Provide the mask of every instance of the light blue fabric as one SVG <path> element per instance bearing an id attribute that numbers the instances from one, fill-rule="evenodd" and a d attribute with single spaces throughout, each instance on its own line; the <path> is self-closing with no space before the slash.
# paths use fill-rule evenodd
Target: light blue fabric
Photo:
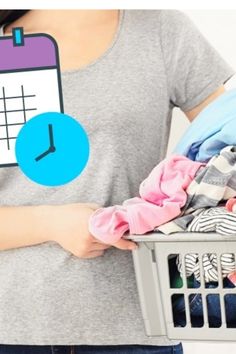
<path id="1" fill-rule="evenodd" d="M 180 154 L 186 156 L 192 160 L 204 162 L 208 161 L 213 156 L 219 153 L 221 149 L 228 145 L 236 145 L 236 89 L 227 91 L 209 105 L 200 113 L 189 127 L 177 145 L 174 151 L 175 154 Z"/>

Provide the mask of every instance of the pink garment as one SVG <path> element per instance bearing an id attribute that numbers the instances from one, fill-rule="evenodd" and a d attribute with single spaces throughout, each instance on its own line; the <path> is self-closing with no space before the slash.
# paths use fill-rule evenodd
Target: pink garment
<path id="1" fill-rule="evenodd" d="M 226 205 L 226 209 L 230 212 L 236 213 L 236 198 L 231 198 L 227 201 Z"/>
<path id="2" fill-rule="evenodd" d="M 122 206 L 118 205 L 105 208 L 97 209 L 90 218 L 89 223 L 89 231 L 94 237 L 105 243 L 111 244 L 115 243 L 128 231 L 132 234 L 144 234 L 165 223 L 176 217 L 180 214 L 182 207 L 186 204 L 187 195 L 185 191 L 195 176 L 199 168 L 205 164 L 191 160 L 186 157 L 177 155 L 174 155 L 164 160 L 156 166 L 145 180 L 141 183 L 139 191 L 141 198 L 136 197 L 125 201 Z"/>
<path id="3" fill-rule="evenodd" d="M 228 279 L 236 286 L 236 272 L 235 271 L 227 275 Z"/>

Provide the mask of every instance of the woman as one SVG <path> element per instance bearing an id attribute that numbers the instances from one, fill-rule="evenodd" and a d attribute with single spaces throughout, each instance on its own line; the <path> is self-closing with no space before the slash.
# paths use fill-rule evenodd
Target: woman
<path id="1" fill-rule="evenodd" d="M 136 286 L 131 252 L 136 246 L 132 241 L 121 240 L 117 248 L 97 242 L 88 231 L 88 220 L 96 205 L 90 203 L 106 206 L 121 203 L 126 199 L 137 195 L 139 184 L 165 155 L 170 127 L 172 109 L 176 106 L 180 107 L 191 121 L 210 102 L 224 92 L 223 84 L 230 78 L 233 72 L 182 13 L 175 11 L 163 11 L 73 10 L 69 11 L 45 10 L 0 12 L 2 35 L 9 35 L 13 27 L 23 26 L 25 33 L 42 32 L 51 34 L 59 45 L 65 113 L 79 119 L 89 135 L 91 150 L 90 160 L 83 174 L 76 180 L 62 187 L 48 189 L 37 185 L 25 178 L 17 167 L 1 169 L 0 248 L 0 354 L 99 353 L 166 353 L 182 353 L 182 346 L 163 337 L 150 338 L 145 335 Z"/>

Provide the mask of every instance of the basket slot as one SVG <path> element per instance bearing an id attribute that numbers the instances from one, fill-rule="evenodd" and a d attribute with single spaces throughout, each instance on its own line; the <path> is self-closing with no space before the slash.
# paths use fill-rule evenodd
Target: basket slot
<path id="1" fill-rule="evenodd" d="M 222 266 L 222 255 L 219 257 L 217 257 L 217 261 L 218 275 L 218 285 L 220 290 L 222 291 L 223 287 L 224 287 L 223 283 Z M 221 316 L 222 325 L 225 329 L 226 325 L 226 309 L 223 294 L 220 296 L 220 300 Z"/>

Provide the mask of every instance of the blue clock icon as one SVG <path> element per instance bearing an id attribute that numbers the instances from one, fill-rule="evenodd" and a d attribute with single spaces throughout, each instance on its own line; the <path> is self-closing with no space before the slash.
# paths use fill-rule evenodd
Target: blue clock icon
<path id="1" fill-rule="evenodd" d="M 86 133 L 82 126 L 73 118 L 65 114 L 54 112 L 47 112 L 36 116 L 32 118 L 23 126 L 18 135 L 16 141 L 15 150 L 17 162 L 23 173 L 29 178 L 35 182 L 47 186 L 56 186 L 63 185 L 78 177 L 85 167 L 89 157 L 89 141 Z"/>

